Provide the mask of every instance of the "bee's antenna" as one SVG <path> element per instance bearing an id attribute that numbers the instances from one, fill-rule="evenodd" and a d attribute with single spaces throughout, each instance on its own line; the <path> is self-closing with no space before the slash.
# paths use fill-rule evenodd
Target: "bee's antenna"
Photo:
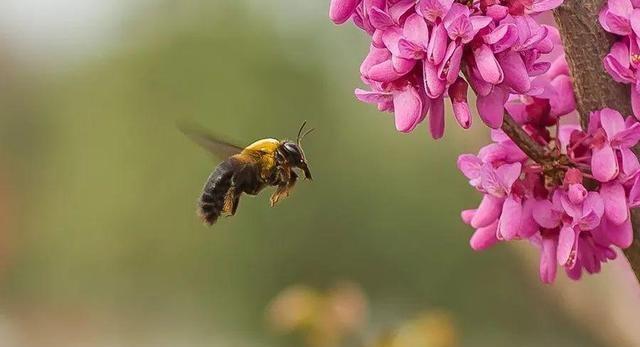
<path id="1" fill-rule="evenodd" d="M 303 130 L 307 122 L 306 119 L 302 124 L 299 130 L 297 135 L 297 139 L 296 141 L 299 145 L 300 143 L 300 142 L 304 136 L 304 135 L 301 136 Z"/>
<path id="2" fill-rule="evenodd" d="M 312 129 L 307 130 L 300 138 L 298 142 L 299 146 L 301 143 L 302 139 L 315 130 L 315 128 L 310 128 Z"/>

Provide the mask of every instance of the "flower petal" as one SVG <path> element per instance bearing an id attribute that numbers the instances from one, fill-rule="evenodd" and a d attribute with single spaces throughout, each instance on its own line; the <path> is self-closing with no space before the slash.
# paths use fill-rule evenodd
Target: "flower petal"
<path id="1" fill-rule="evenodd" d="M 427 24 L 423 18 L 417 14 L 413 14 L 406 18 L 403 28 L 403 34 L 406 39 L 416 44 L 422 45 L 425 49 L 428 45 L 429 30 Z"/>
<path id="2" fill-rule="evenodd" d="M 415 88 L 409 86 L 404 90 L 398 93 L 394 93 L 393 98 L 395 118 L 395 124 L 398 131 L 405 132 L 409 132 L 413 130 L 421 120 L 423 107 L 421 99 Z"/>
<path id="3" fill-rule="evenodd" d="M 593 153 L 591 161 L 592 171 L 594 177 L 601 182 L 607 182 L 612 180 L 618 175 L 619 171 L 618 163 L 614 152 L 611 146 L 606 144 L 599 148 L 593 148 Z"/>
<path id="4" fill-rule="evenodd" d="M 531 87 L 530 77 L 529 76 L 527 70 L 520 54 L 512 50 L 509 50 L 497 55 L 496 57 L 503 71 L 504 75 L 503 82 L 517 92 L 523 94 L 527 92 Z"/>
<path id="5" fill-rule="evenodd" d="M 503 71 L 489 46 L 485 45 L 481 45 L 476 48 L 473 51 L 474 56 L 476 61 L 477 67 L 481 77 L 487 82 L 495 85 L 500 83 L 503 81 L 504 77 Z"/>
<path id="6" fill-rule="evenodd" d="M 470 245 L 473 250 L 478 251 L 484 250 L 492 246 L 498 242 L 496 235 L 497 221 L 492 224 L 488 226 L 484 227 L 478 228 L 472 236 L 470 240 Z"/>
<path id="7" fill-rule="evenodd" d="M 329 12 L 329 16 L 332 21 L 337 24 L 342 24 L 351 17 L 360 1 L 361 0 L 331 0 Z"/>
<path id="8" fill-rule="evenodd" d="M 548 238 L 542 238 L 540 262 L 540 279 L 545 283 L 553 283 L 556 277 L 557 271 L 557 243 L 555 240 Z"/>
<path id="9" fill-rule="evenodd" d="M 505 200 L 499 222 L 497 232 L 498 238 L 502 237 L 506 240 L 512 240 L 518 237 L 520 226 L 522 219 L 522 207 L 521 203 L 517 201 L 510 195 Z"/>
<path id="10" fill-rule="evenodd" d="M 554 229 L 560 224 L 561 218 L 560 214 L 555 211 L 552 203 L 548 200 L 535 200 L 533 207 L 532 212 L 534 220 L 542 227 L 548 229 Z"/>
<path id="11" fill-rule="evenodd" d="M 485 194 L 474 216 L 471 221 L 471 225 L 473 228 L 477 228 L 489 226 L 492 223 L 496 222 L 501 212 L 502 208 L 503 199 L 494 197 L 488 194 Z M 497 228 L 497 222 L 496 225 Z"/>
<path id="12" fill-rule="evenodd" d="M 576 232 L 570 226 L 564 225 L 560 232 L 559 237 L 557 253 L 557 260 L 560 265 L 567 265 L 570 261 L 576 242 Z"/>
<path id="13" fill-rule="evenodd" d="M 602 184 L 599 192 L 604 202 L 606 216 L 613 224 L 620 225 L 629 218 L 629 210 L 626 199 L 624 187 L 618 183 L 608 183 L 606 184 Z"/>
<path id="14" fill-rule="evenodd" d="M 429 112 L 429 116 L 430 130 L 431 134 L 434 139 L 439 139 L 443 137 L 445 124 L 444 123 L 444 101 L 442 96 L 436 99 L 431 99 L 431 107 Z"/>
<path id="15" fill-rule="evenodd" d="M 476 103 L 479 115 L 485 123 L 491 128 L 496 129 L 502 126 L 504 114 L 504 106 L 508 96 L 507 96 L 505 91 L 501 88 L 495 87 L 493 91 L 486 96 L 478 95 Z"/>
<path id="16" fill-rule="evenodd" d="M 604 233 L 610 242 L 619 247 L 624 249 L 629 247 L 633 242 L 633 231 L 631 222 L 629 218 L 622 223 L 618 225 L 614 224 L 605 217 L 599 230 Z"/>
<path id="17" fill-rule="evenodd" d="M 623 116 L 617 111 L 609 108 L 605 108 L 600 111 L 600 118 L 601 124 L 605 131 L 609 139 L 611 140 L 615 137 L 617 133 L 625 129 L 626 127 Z"/>

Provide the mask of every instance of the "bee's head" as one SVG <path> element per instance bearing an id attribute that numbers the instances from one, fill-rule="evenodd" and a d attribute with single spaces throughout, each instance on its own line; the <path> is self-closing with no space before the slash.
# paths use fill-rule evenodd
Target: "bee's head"
<path id="1" fill-rule="evenodd" d="M 304 171 L 306 179 L 312 179 L 312 177 L 301 146 L 301 140 L 315 129 L 311 129 L 302 134 L 302 132 L 306 124 L 306 120 L 300 128 L 298 132 L 297 138 L 295 143 L 289 140 L 283 141 L 278 151 L 278 160 L 291 166 L 299 168 Z"/>
<path id="2" fill-rule="evenodd" d="M 304 171 L 306 179 L 312 179 L 312 177 L 307 163 L 305 159 L 304 153 L 299 143 L 295 143 L 287 140 L 283 142 L 278 150 L 278 156 L 282 162 L 294 167 L 297 167 Z"/>

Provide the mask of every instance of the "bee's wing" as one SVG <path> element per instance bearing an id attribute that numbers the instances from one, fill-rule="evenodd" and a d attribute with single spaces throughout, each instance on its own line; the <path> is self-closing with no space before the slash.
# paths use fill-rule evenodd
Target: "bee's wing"
<path id="1" fill-rule="evenodd" d="M 241 152 L 243 148 L 229 143 L 211 135 L 202 130 L 196 129 L 197 128 L 179 125 L 180 130 L 193 141 L 201 146 L 208 151 L 223 159 L 230 157 Z"/>

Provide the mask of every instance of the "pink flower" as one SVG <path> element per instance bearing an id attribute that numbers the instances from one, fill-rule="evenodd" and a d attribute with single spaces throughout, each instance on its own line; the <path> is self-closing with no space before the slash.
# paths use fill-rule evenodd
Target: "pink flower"
<path id="1" fill-rule="evenodd" d="M 575 112 L 575 102 L 572 84 L 567 64 L 563 55 L 560 55 L 552 64 L 548 72 L 535 78 L 532 82 L 532 88 L 538 88 L 543 91 L 535 96 L 527 95 L 513 95 L 505 106 L 510 115 L 520 124 L 525 125 L 526 128 L 531 131 L 533 137 L 549 141 L 551 136 L 548 127 L 556 125 L 561 117 L 571 114 Z"/>
<path id="2" fill-rule="evenodd" d="M 633 38 L 614 43 L 609 54 L 605 58 L 603 62 L 606 71 L 618 82 L 626 84 L 631 84 L 631 97 L 632 105 L 635 117 L 640 119 L 640 86 L 638 77 L 640 64 L 640 49 L 636 40 L 638 40 Z"/>
<path id="3" fill-rule="evenodd" d="M 599 226 L 602 217 L 604 213 L 604 203 L 598 193 L 593 192 L 589 192 L 580 184 L 574 184 L 569 186 L 569 192 L 564 192 L 559 190 L 554 193 L 552 201 L 546 200 L 541 200 L 537 201 L 533 210 L 533 218 L 540 226 L 546 229 L 553 229 L 560 228 L 558 244 L 557 257 L 558 263 L 563 266 L 573 267 L 578 252 L 579 238 L 581 232 L 592 230 Z"/>
<path id="4" fill-rule="evenodd" d="M 417 89 L 408 84 L 401 88 L 393 88 L 386 91 L 368 91 L 356 89 L 355 94 L 359 100 L 369 103 L 377 104 L 380 110 L 386 110 L 395 111 L 395 122 L 397 130 L 403 132 L 410 132 L 424 119 L 425 109 L 429 105 L 424 105 L 423 101 Z"/>
<path id="5" fill-rule="evenodd" d="M 339 24 L 352 16 L 355 24 L 365 30 L 372 38 L 371 48 L 360 69 L 363 81 L 371 88 L 371 92 L 358 91 L 358 99 L 378 105 L 379 110 L 403 112 L 396 116 L 396 127 L 401 131 L 410 131 L 428 115 L 431 135 L 435 140 L 443 136 L 445 125 L 445 97 L 450 96 L 456 120 L 464 129 L 471 126 L 471 118 L 467 95 L 469 83 L 478 96 L 476 106 L 483 121 L 492 128 L 499 128 L 502 124 L 504 105 L 510 95 L 516 93 L 538 96 L 539 88 L 533 88 L 531 79 L 549 69 L 548 63 L 538 61 L 541 55 L 549 53 L 553 47 L 549 27 L 538 25 L 529 15 L 558 5 L 559 1 L 512 0 L 506 1 L 483 1 L 466 4 L 452 0 L 331 0 L 330 17 Z M 405 106 L 399 104 L 403 100 L 411 102 Z M 422 112 L 417 112 L 420 100 Z"/>
<path id="6" fill-rule="evenodd" d="M 634 11 L 634 7 L 630 0 L 608 0 L 600 13 L 599 20 L 602 27 L 609 32 L 618 35 L 628 35 L 632 33 L 631 22 L 631 18 Z"/>
<path id="7" fill-rule="evenodd" d="M 620 166 L 618 162 L 618 155 L 622 157 L 622 161 L 633 162 L 638 160 L 630 149 L 640 140 L 640 123 L 630 118 L 626 123 L 620 112 L 607 108 L 600 111 L 592 113 L 589 126 L 589 132 L 594 137 L 592 142 L 593 154 L 591 160 L 591 164 L 594 177 L 601 182 L 608 182 L 616 178 L 620 171 Z M 638 166 L 634 162 L 633 166 Z"/>

